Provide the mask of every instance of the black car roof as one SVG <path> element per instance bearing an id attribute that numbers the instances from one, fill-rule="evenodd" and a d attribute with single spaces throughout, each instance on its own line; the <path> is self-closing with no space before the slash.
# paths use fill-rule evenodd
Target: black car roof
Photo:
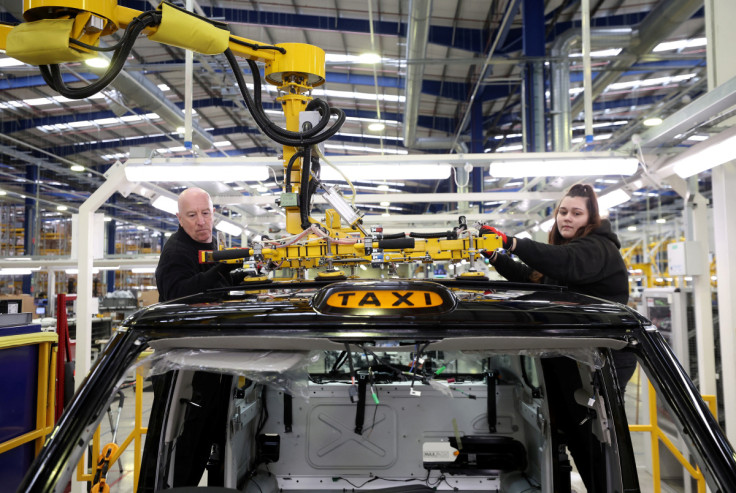
<path id="1" fill-rule="evenodd" d="M 253 334 L 267 330 L 269 334 L 290 328 L 310 328 L 316 332 L 366 327 L 388 337 L 403 331 L 422 330 L 436 332 L 452 330 L 454 335 L 467 331 L 470 338 L 477 329 L 554 332 L 564 330 L 566 334 L 589 332 L 605 337 L 624 334 L 649 322 L 627 306 L 568 291 L 562 288 L 504 282 L 449 280 L 392 280 L 357 280 L 254 283 L 232 289 L 216 290 L 156 305 L 135 314 L 124 323 L 126 327 L 156 332 L 176 331 L 167 336 L 186 336 L 183 332 L 223 330 Z M 399 306 L 379 307 L 374 299 L 380 292 L 388 292 Z M 428 301 L 429 293 L 437 293 L 438 301 L 432 306 L 416 306 L 422 292 Z M 360 298 L 367 300 L 367 307 L 339 305 Z M 329 305 L 328 300 L 332 293 L 341 303 Z"/>

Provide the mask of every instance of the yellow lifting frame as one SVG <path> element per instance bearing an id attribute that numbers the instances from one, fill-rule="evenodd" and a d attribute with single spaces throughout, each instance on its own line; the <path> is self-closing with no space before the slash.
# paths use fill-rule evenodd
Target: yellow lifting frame
<path id="1" fill-rule="evenodd" d="M 325 55 L 323 50 L 315 46 L 297 43 L 282 43 L 273 47 L 249 39 L 231 35 L 223 26 L 198 17 L 167 3 L 161 3 L 161 21 L 158 26 L 147 28 L 142 32 L 155 41 L 207 54 L 221 53 L 228 48 L 237 56 L 265 63 L 265 77 L 267 82 L 278 87 L 281 94 L 279 98 L 286 118 L 286 130 L 299 133 L 299 116 L 312 98 L 312 89 L 325 82 Z M 21 25 L 17 38 L 32 42 L 43 37 L 46 21 L 52 22 L 63 19 L 44 19 L 66 13 L 74 17 L 69 35 L 89 45 L 96 45 L 101 37 L 126 27 L 143 12 L 117 5 L 117 0 L 24 0 L 24 17 L 28 22 Z M 470 246 L 469 240 L 417 241 L 416 248 L 384 253 L 384 262 L 426 261 L 439 260 L 454 261 L 478 259 L 479 250 L 494 250 L 502 245 L 498 238 L 483 237 Z M 369 261 L 359 242 L 352 248 L 329 241 L 354 231 L 348 228 L 330 230 L 330 239 L 311 235 L 310 240 L 318 245 L 314 245 L 270 252 L 272 260 L 285 262 L 284 267 L 315 267 L 325 255 L 335 256 L 334 263 L 347 263 L 346 259 Z M 70 49 L 63 30 L 56 50 L 37 49 L 32 53 L 24 51 L 25 43 L 13 42 L 14 55 L 21 59 L 28 53 L 28 63 L 45 64 L 61 63 L 66 60 L 47 60 L 43 57 L 88 57 L 93 55 L 77 45 Z M 303 230 L 299 206 L 284 207 L 286 215 L 286 230 L 291 234 L 299 234 Z M 295 160 L 290 177 L 293 192 L 300 193 L 302 162 Z M 0 25 L 0 48 L 6 49 L 13 26 Z M 296 151 L 294 147 L 284 145 L 282 159 L 285 168 Z M 246 46 L 242 43 L 259 46 L 264 49 Z"/>

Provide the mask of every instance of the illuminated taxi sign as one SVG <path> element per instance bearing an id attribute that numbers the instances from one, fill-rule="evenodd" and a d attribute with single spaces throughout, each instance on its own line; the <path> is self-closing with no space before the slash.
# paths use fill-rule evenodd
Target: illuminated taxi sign
<path id="1" fill-rule="evenodd" d="M 428 291 L 419 290 L 415 291 L 389 291 L 379 290 L 377 291 L 346 291 L 333 293 L 326 301 L 327 305 L 335 307 L 362 308 L 369 307 L 391 309 L 399 309 L 411 307 L 424 308 L 432 307 L 441 305 L 443 302 L 442 298 L 436 293 Z"/>
<path id="2" fill-rule="evenodd" d="M 408 313 L 417 314 L 436 314 L 451 310 L 455 304 L 454 298 L 447 289 L 440 285 L 427 282 L 388 281 L 384 282 L 352 283 L 340 283 L 331 285 L 326 288 L 315 298 L 314 307 L 323 313 L 366 315 L 383 315 L 390 316 Z"/>

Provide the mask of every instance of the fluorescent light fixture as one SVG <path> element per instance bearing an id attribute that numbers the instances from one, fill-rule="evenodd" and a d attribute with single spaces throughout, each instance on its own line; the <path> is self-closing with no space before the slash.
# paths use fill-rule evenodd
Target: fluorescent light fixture
<path id="1" fill-rule="evenodd" d="M 407 165 L 370 164 L 365 164 L 356 165 L 341 164 L 340 168 L 347 177 L 354 181 L 374 181 L 379 178 L 391 180 L 441 180 L 449 178 L 451 173 L 451 166 L 448 164 L 426 164 L 418 165 L 405 164 Z M 324 166 L 321 170 L 321 180 L 343 181 L 342 176 L 334 169 Z"/>
<path id="2" fill-rule="evenodd" d="M 606 211 L 617 206 L 622 204 L 626 202 L 630 199 L 630 195 L 622 189 L 618 189 L 598 197 L 599 208 L 602 214 Z"/>
<path id="3" fill-rule="evenodd" d="M 203 162 L 196 164 L 157 164 L 126 166 L 125 171 L 126 178 L 133 182 L 157 182 L 161 181 L 176 182 L 188 181 L 203 182 L 265 181 L 269 178 L 268 166 L 260 166 L 232 164 L 208 164 Z"/>
<path id="4" fill-rule="evenodd" d="M 565 176 L 580 176 L 631 175 L 635 173 L 639 164 L 637 158 L 620 157 L 588 158 L 582 153 L 579 159 L 552 159 L 524 160 L 492 161 L 490 165 L 490 175 L 494 177 L 507 177 L 512 178 L 550 176 L 556 177 Z"/>
<path id="5" fill-rule="evenodd" d="M 0 275 L 30 275 L 34 271 L 40 270 L 40 268 L 19 268 L 12 267 L 8 268 L 0 268 Z"/>
<path id="6" fill-rule="evenodd" d="M 368 130 L 377 132 L 382 131 L 385 129 L 385 124 L 384 124 L 380 122 L 373 122 L 375 123 L 370 123 L 368 126 Z"/>
<path id="7" fill-rule="evenodd" d="M 59 205 L 56 207 L 57 211 L 67 211 L 68 209 L 69 208 L 65 205 Z"/>
<path id="8" fill-rule="evenodd" d="M 664 218 L 657 218 L 655 222 L 658 224 L 664 224 L 666 223 L 666 219 Z"/>
<path id="9" fill-rule="evenodd" d="M 8 194 L 7 193 L 5 190 L 0 190 L 0 196 L 4 196 Z"/>
<path id="10" fill-rule="evenodd" d="M 380 63 L 382 58 L 378 53 L 372 52 L 367 52 L 359 55 L 358 60 L 359 63 L 370 64 L 375 64 Z"/>
<path id="11" fill-rule="evenodd" d="M 154 267 L 135 267 L 131 269 L 131 272 L 135 274 L 151 274 L 155 273 L 156 268 Z"/>
<path id="12" fill-rule="evenodd" d="M 637 227 L 636 225 L 632 225 L 627 227 L 627 230 L 633 232 L 633 231 L 637 231 Z"/>
<path id="13" fill-rule="evenodd" d="M 70 167 L 71 171 L 80 172 L 84 171 L 85 169 L 85 167 L 81 165 L 77 164 L 75 164 Z"/>
<path id="14" fill-rule="evenodd" d="M 672 160 L 673 171 L 682 178 L 687 178 L 720 165 L 736 159 L 736 133 L 732 131 L 726 131 L 701 143 L 695 145 Z"/>
<path id="15" fill-rule="evenodd" d="M 97 68 L 107 68 L 110 64 L 110 60 L 106 58 L 102 57 L 96 57 L 85 60 L 85 64 L 90 67 Z"/>
<path id="16" fill-rule="evenodd" d="M 652 51 L 656 53 L 656 52 L 676 50 L 681 50 L 686 48 L 703 47 L 707 45 L 707 38 L 703 37 L 699 38 L 695 38 L 686 40 L 671 41 L 667 42 L 663 42 L 657 45 Z"/>
<path id="17" fill-rule="evenodd" d="M 390 206 L 391 203 L 388 201 L 384 201 L 380 202 L 380 204 L 382 207 L 386 207 Z"/>
<path id="18" fill-rule="evenodd" d="M 238 236 L 242 234 L 243 229 L 235 224 L 225 220 L 221 220 L 216 224 L 215 229 L 216 229 L 232 236 Z"/>
<path id="19" fill-rule="evenodd" d="M 161 195 L 152 200 L 151 205 L 158 209 L 171 214 L 178 214 L 178 201 L 172 198 L 165 196 Z"/>
<path id="20" fill-rule="evenodd" d="M 0 68 L 19 66 L 25 65 L 25 63 L 13 58 L 7 57 L 9 58 L 0 58 Z"/>
<path id="21" fill-rule="evenodd" d="M 657 126 L 661 124 L 662 124 L 663 120 L 661 118 L 657 117 L 650 117 L 652 118 L 648 118 L 643 121 L 643 125 L 649 127 Z"/>
<path id="22" fill-rule="evenodd" d="M 333 151 L 343 151 L 352 152 L 371 153 L 390 154 L 401 155 L 407 155 L 408 151 L 405 149 L 400 149 L 386 148 L 363 146 L 342 145 L 332 144 L 325 144 L 324 146 L 326 150 Z"/>
<path id="23" fill-rule="evenodd" d="M 540 223 L 540 225 L 539 226 L 541 230 L 548 233 L 552 228 L 554 225 L 555 220 L 556 219 L 552 218 Z"/>

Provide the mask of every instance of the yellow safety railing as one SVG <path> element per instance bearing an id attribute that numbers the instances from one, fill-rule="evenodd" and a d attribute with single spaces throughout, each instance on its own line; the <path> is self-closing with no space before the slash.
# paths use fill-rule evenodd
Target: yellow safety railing
<path id="1" fill-rule="evenodd" d="M 661 493 L 661 475 L 660 468 L 659 443 L 662 442 L 665 446 L 688 472 L 697 483 L 697 493 L 706 493 L 706 485 L 704 476 L 698 466 L 693 466 L 675 446 L 669 438 L 658 425 L 657 406 L 656 407 L 657 397 L 653 385 L 649 381 L 648 386 L 649 418 L 649 424 L 643 424 L 629 425 L 630 432 L 646 432 L 650 433 L 652 456 L 652 472 L 654 493 Z M 716 397 L 713 395 L 703 395 L 702 398 L 708 405 L 713 415 L 717 417 Z"/>
<path id="2" fill-rule="evenodd" d="M 36 398 L 36 418 L 35 429 L 12 439 L 0 443 L 0 454 L 35 440 L 35 455 L 40 452 L 48 434 L 53 430 L 54 423 L 56 364 L 57 350 L 56 343 L 58 339 L 57 334 L 52 332 L 40 332 L 42 333 L 27 334 L 4 337 L 0 344 L 0 348 L 7 348 L 38 344 L 38 368 Z"/>
<path id="3" fill-rule="evenodd" d="M 111 456 L 109 462 L 110 466 L 116 462 L 131 443 L 134 442 L 134 458 L 133 462 L 134 472 L 134 485 L 133 490 L 137 492 L 140 469 L 140 465 L 142 453 L 143 439 L 143 435 L 147 433 L 147 427 L 143 427 L 142 411 L 143 405 L 143 369 L 139 367 L 136 371 L 135 405 L 134 428 L 119 447 L 115 453 Z M 92 482 L 94 479 L 95 470 L 97 459 L 100 453 L 100 429 L 99 425 L 92 439 L 92 458 L 93 458 L 91 471 L 86 469 L 85 465 L 86 453 L 77 465 L 77 481 L 83 481 Z"/>

